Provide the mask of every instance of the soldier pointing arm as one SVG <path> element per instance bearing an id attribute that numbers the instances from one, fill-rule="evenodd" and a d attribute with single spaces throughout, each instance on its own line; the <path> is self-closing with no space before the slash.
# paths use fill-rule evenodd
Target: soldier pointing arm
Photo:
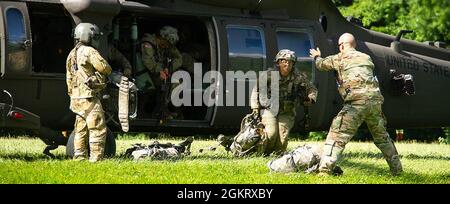
<path id="1" fill-rule="evenodd" d="M 396 149 L 389 135 L 386 130 L 386 121 L 381 106 L 384 100 L 381 94 L 377 78 L 373 73 L 374 65 L 370 56 L 356 50 L 356 42 L 354 36 L 348 33 L 344 33 L 339 39 L 338 46 L 341 53 L 323 58 L 322 59 L 320 50 L 310 49 L 310 56 L 314 58 L 317 69 L 326 71 L 335 70 L 337 74 L 338 89 L 340 94 L 344 101 L 344 105 L 342 109 L 333 120 L 324 146 L 319 169 L 322 175 L 331 173 L 344 149 L 346 144 L 351 140 L 360 125 L 365 121 L 374 139 L 374 143 L 382 152 L 388 164 L 393 175 L 399 175 L 402 171 L 402 166 Z"/>

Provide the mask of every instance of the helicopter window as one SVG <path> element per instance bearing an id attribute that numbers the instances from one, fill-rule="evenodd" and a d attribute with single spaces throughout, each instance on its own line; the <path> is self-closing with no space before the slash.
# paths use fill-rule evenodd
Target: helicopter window
<path id="1" fill-rule="evenodd" d="M 255 27 L 228 26 L 227 29 L 228 44 L 229 50 L 229 68 L 233 70 L 240 70 L 245 72 L 251 70 L 258 71 L 263 70 L 266 64 L 266 48 L 265 48 L 263 32 L 259 28 Z"/>
<path id="2" fill-rule="evenodd" d="M 309 79 L 313 80 L 314 76 L 312 75 L 314 74 L 313 69 L 314 69 L 313 64 L 313 60 L 309 56 L 309 50 L 313 47 L 311 38 L 309 34 L 305 32 L 297 31 L 286 31 L 280 30 L 282 31 L 277 31 L 277 36 L 278 48 L 279 50 L 284 49 L 288 49 L 292 50 L 296 53 L 297 57 L 297 62 L 295 65 L 296 70 L 303 72 L 307 75 Z"/>
<path id="3" fill-rule="evenodd" d="M 24 44 L 27 38 L 26 37 L 23 15 L 21 11 L 15 8 L 10 8 L 6 11 L 7 27 L 7 34 L 8 44 L 9 53 L 8 54 L 9 68 L 16 71 L 21 71 L 26 69 L 27 59 L 26 51 L 24 48 Z"/>

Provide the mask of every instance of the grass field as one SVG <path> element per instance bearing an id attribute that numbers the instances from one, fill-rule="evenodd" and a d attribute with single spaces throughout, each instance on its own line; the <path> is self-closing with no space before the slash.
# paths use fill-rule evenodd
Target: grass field
<path id="1" fill-rule="evenodd" d="M 195 140 L 191 149 L 192 155 L 175 161 L 143 161 L 135 162 L 128 159 L 119 157 L 105 160 L 99 163 L 80 162 L 72 161 L 64 156 L 65 150 L 62 146 L 52 152 L 57 155 L 57 159 L 50 159 L 41 153 L 45 146 L 39 139 L 23 137 L 15 138 L 8 138 L 2 137 L 0 141 L 0 183 L 4 184 L 19 183 L 45 184 L 62 183 L 111 183 L 180 184 L 273 184 L 326 183 L 433 183 L 450 184 L 450 146 L 437 144 L 407 143 L 400 143 L 396 144 L 401 157 L 405 173 L 398 177 L 390 176 L 387 165 L 378 149 L 371 143 L 349 143 L 344 153 L 344 157 L 340 165 L 344 171 L 344 175 L 339 177 L 320 177 L 314 174 L 295 173 L 287 174 L 269 173 L 266 163 L 275 157 L 260 158 L 256 157 L 237 159 L 228 154 L 221 148 L 214 152 L 199 153 L 199 149 L 215 144 L 213 141 Z M 117 140 L 117 154 L 121 156 L 133 143 L 141 143 L 148 144 L 150 140 L 142 138 L 123 138 Z M 290 141 L 288 149 L 292 149 L 307 142 L 301 141 Z M 177 142 L 181 140 L 159 140 L 163 142 Z"/>

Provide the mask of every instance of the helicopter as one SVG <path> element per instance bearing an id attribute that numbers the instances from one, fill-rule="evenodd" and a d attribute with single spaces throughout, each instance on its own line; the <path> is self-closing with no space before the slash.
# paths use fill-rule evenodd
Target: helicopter
<path id="1" fill-rule="evenodd" d="M 296 123 L 293 132 L 327 130 L 333 118 L 340 110 L 342 101 L 337 91 L 334 73 L 317 71 L 308 49 L 320 47 L 323 57 L 338 52 L 338 37 L 345 32 L 353 33 L 357 40 L 357 49 L 371 56 L 375 65 L 374 72 L 378 79 L 384 99 L 383 109 L 390 128 L 442 127 L 450 125 L 450 95 L 442 91 L 450 85 L 450 52 L 441 42 L 419 42 L 401 38 L 413 31 L 403 30 L 393 36 L 363 28 L 355 19 L 345 19 L 330 0 L 232 0 L 228 1 L 212 0 L 29 0 L 14 1 L 0 1 L 0 91 L 0 129 L 21 129 L 35 132 L 45 142 L 54 146 L 67 144 L 67 154 L 73 153 L 73 134 L 65 136 L 60 132 L 72 130 L 75 116 L 70 110 L 65 74 L 65 63 L 68 54 L 74 46 L 73 31 L 77 24 L 84 22 L 94 23 L 104 32 L 99 49 L 100 53 L 106 56 L 108 44 L 112 43 L 136 66 L 136 57 L 139 40 L 145 33 L 156 33 L 162 26 L 169 25 L 179 29 L 180 41 L 176 47 L 182 52 L 196 53 L 202 65 L 201 76 L 211 71 L 225 76 L 227 71 L 263 71 L 270 67 L 278 50 L 287 49 L 295 51 L 297 55 L 295 69 L 306 74 L 308 78 L 319 90 L 317 101 L 312 107 L 300 107 L 297 111 Z M 155 104 L 139 104 L 135 97 L 130 97 L 129 131 L 141 132 L 160 131 L 185 134 L 227 132 L 237 132 L 241 119 L 250 111 L 248 99 L 244 105 L 217 105 L 219 101 L 229 97 L 236 101 L 238 91 L 229 90 L 227 84 L 243 83 L 247 86 L 255 80 L 243 77 L 224 81 L 210 76 L 206 82 L 190 88 L 189 93 L 193 96 L 203 96 L 210 87 L 219 92 L 211 95 L 207 102 L 192 106 L 180 107 L 184 118 L 176 118 L 161 124 L 157 118 L 140 113 L 137 107 L 145 105 L 151 107 Z M 111 113 L 105 153 L 113 156 L 115 152 L 115 141 L 112 132 L 121 130 L 116 115 Z M 251 93 L 246 89 L 243 94 L 247 100 Z"/>

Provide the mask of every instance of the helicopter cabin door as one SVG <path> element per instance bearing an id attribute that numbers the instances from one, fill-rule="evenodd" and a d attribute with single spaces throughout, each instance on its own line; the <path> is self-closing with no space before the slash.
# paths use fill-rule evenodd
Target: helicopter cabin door
<path id="1" fill-rule="evenodd" d="M 0 32 L 1 44 L 1 77 L 21 77 L 29 75 L 31 72 L 31 68 L 30 64 L 31 60 L 31 38 L 28 13 L 26 4 L 22 2 L 15 2 L 4 1 L 0 2 L 1 12 Z"/>
<path id="2" fill-rule="evenodd" d="M 260 20 L 252 19 L 230 18 L 217 18 L 215 22 L 218 30 L 220 46 L 219 47 L 219 71 L 220 75 L 218 85 L 218 93 L 216 99 L 216 110 L 213 121 L 213 126 L 230 127 L 238 127 L 242 118 L 247 114 L 251 113 L 250 102 L 251 91 L 256 82 L 256 78 L 259 71 L 263 71 L 267 67 L 266 52 L 266 25 Z"/>

